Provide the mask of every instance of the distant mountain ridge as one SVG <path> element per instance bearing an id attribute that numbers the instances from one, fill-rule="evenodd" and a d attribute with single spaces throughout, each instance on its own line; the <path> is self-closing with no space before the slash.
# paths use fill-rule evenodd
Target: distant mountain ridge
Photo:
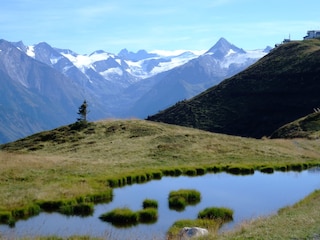
<path id="1" fill-rule="evenodd" d="M 148 117 L 148 120 L 157 121 L 197 128 L 214 132 L 250 137 L 260 138 L 264 136 L 269 136 L 280 127 L 286 124 L 309 114 L 320 105 L 320 100 L 319 96 L 320 90 L 320 39 L 314 39 L 313 40 L 295 41 L 283 44 L 245 70 L 211 88 L 187 101 L 182 101 L 169 108 L 155 115 Z"/>
<path id="2" fill-rule="evenodd" d="M 74 90 L 72 80 L 47 65 L 29 57 L 10 43 L 0 40 L 0 80 L 1 84 L 0 105 L 1 114 L 0 121 L 0 141 L 6 141 L 18 138 L 27 134 L 45 129 L 58 124 L 64 124 L 71 121 L 75 114 L 70 114 L 83 98 L 80 92 Z"/>
<path id="3" fill-rule="evenodd" d="M 136 53 L 123 49 L 116 55 L 100 49 L 88 55 L 78 54 L 68 49 L 61 49 L 55 48 L 44 42 L 31 46 L 25 46 L 22 41 L 11 43 L 2 39 L 0 46 L 0 77 L 3 93 L 0 97 L 1 122 L 0 137 L 0 143 L 14 140 L 39 131 L 50 129 L 75 121 L 77 109 L 85 98 L 89 104 L 90 111 L 89 120 L 95 120 L 109 118 L 128 118 L 133 117 L 144 118 L 180 101 L 192 97 L 198 93 L 218 83 L 227 77 L 242 70 L 266 54 L 263 50 L 248 52 L 243 51 L 237 52 L 237 48 L 224 39 L 220 39 L 216 45 L 223 43 L 223 49 L 219 52 L 228 51 L 224 59 L 214 53 L 202 53 L 190 51 L 174 51 L 168 54 L 160 51 L 148 52 L 142 49 Z"/>

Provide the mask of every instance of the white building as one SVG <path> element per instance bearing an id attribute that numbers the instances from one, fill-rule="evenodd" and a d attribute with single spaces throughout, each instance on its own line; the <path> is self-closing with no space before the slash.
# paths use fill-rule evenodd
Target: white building
<path id="1" fill-rule="evenodd" d="M 320 38 L 320 30 L 311 30 L 307 32 L 307 36 L 304 37 L 304 39 L 307 39 Z"/>

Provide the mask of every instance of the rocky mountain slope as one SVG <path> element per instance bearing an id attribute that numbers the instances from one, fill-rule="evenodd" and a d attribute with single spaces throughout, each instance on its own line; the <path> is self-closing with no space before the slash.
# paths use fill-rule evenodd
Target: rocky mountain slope
<path id="1" fill-rule="evenodd" d="M 74 111 L 83 98 L 82 93 L 74 89 L 74 82 L 62 74 L 45 64 L 35 60 L 29 57 L 11 44 L 5 41 L 0 41 L 0 80 L 1 84 L 0 93 L 0 109 L 1 113 L 0 122 L 0 142 L 8 141 L 38 131 L 49 128 L 54 126 L 72 122 L 75 116 Z"/>

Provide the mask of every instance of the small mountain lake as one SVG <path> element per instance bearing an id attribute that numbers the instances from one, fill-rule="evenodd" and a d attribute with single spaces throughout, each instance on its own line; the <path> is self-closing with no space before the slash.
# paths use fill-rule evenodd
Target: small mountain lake
<path id="1" fill-rule="evenodd" d="M 166 232 L 175 221 L 188 218 L 195 219 L 199 211 L 207 207 L 226 207 L 234 210 L 234 221 L 226 224 L 222 227 L 221 231 L 230 229 L 243 221 L 276 213 L 278 209 L 295 203 L 302 199 L 315 190 L 320 188 L 320 168 L 314 168 L 300 172 L 275 172 L 271 174 L 265 174 L 257 171 L 252 175 L 232 175 L 227 173 L 207 174 L 202 176 L 192 177 L 181 176 L 177 177 L 164 177 L 160 180 L 155 180 L 142 184 L 136 184 L 114 189 L 113 201 L 109 203 L 96 205 L 93 215 L 88 217 L 67 216 L 56 213 L 44 213 L 26 220 L 21 220 L 16 223 L 15 227 L 11 228 L 5 225 L 0 225 L 0 236 L 12 239 L 21 236 L 25 237 L 54 235 L 58 236 L 87 235 L 115 239 L 165 239 Z M 99 216 L 118 207 L 128 207 L 135 211 L 141 210 L 143 201 L 148 198 L 157 200 L 159 217 L 155 224 L 141 224 L 128 228 L 117 228 L 106 222 L 100 221 Z M 168 192 L 180 189 L 195 189 L 201 192 L 201 202 L 194 206 L 187 206 L 185 210 L 181 212 L 168 209 Z"/>

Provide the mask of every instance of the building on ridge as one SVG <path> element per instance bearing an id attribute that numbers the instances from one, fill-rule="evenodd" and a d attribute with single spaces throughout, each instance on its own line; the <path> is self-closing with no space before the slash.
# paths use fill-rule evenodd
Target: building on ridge
<path id="1" fill-rule="evenodd" d="M 320 30 L 310 30 L 308 31 L 307 32 L 307 36 L 304 37 L 304 40 L 308 39 L 319 38 L 320 38 Z"/>

